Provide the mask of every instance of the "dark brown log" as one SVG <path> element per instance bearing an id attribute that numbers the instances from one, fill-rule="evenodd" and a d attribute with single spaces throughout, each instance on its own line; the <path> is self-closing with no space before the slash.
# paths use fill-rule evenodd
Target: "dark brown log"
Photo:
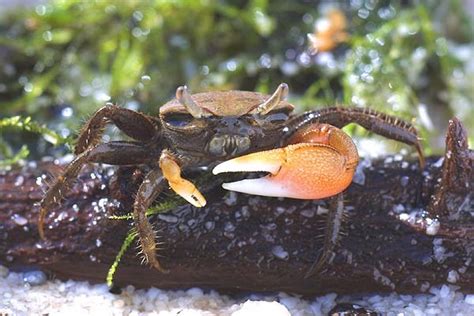
<path id="1" fill-rule="evenodd" d="M 324 201 L 307 201 L 258 197 L 224 192 L 217 183 L 223 178 L 212 178 L 213 185 L 203 186 L 209 204 L 203 210 L 185 205 L 151 218 L 164 244 L 160 252 L 162 265 L 172 272 L 164 274 L 141 265 L 135 249 L 130 249 L 121 262 L 115 280 L 118 285 L 131 284 L 143 287 L 154 286 L 165 288 L 206 287 L 224 290 L 284 291 L 311 295 L 334 291 L 340 293 L 378 291 L 420 292 L 432 285 L 451 282 L 468 291 L 474 290 L 474 273 L 472 266 L 474 243 L 473 152 L 467 148 L 466 136 L 460 122 L 455 119 L 450 122 L 447 142 L 448 152 L 442 165 L 439 157 L 431 157 L 423 174 L 418 168 L 418 164 L 404 161 L 397 156 L 377 161 L 362 161 L 354 183 L 345 195 L 347 218 L 334 261 L 319 275 L 306 279 L 304 275 L 318 255 L 324 231 L 324 215 L 318 214 L 327 207 Z M 122 214 L 130 209 L 133 185 L 140 177 L 139 172 L 122 169 L 120 176 L 113 175 L 113 168 L 88 167 L 81 174 L 80 178 L 62 204 L 47 217 L 46 241 L 39 241 L 36 224 L 38 213 L 37 203 L 43 196 L 45 173 L 57 173 L 57 165 L 52 162 L 29 163 L 21 169 L 0 172 L 0 262 L 14 269 L 26 266 L 34 266 L 49 270 L 59 277 L 102 282 L 130 227 L 130 222 L 107 219 L 110 214 Z"/>

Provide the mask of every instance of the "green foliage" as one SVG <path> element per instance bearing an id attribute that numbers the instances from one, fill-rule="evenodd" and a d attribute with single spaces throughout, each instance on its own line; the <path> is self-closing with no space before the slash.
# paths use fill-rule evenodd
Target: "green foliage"
<path id="1" fill-rule="evenodd" d="M 0 160 L 0 168 L 5 168 L 15 164 L 22 160 L 27 158 L 28 157 L 30 153 L 27 146 L 23 145 L 17 153 L 13 154 L 7 144 L 2 141 L 0 143 L 0 151 L 2 155 L 3 156 L 7 158 Z"/>
<path id="2" fill-rule="evenodd" d="M 127 234 L 121 247 L 108 271 L 106 279 L 107 284 L 110 288 L 113 284 L 113 279 L 121 259 L 134 240 L 137 238 L 137 232 L 133 227 Z M 160 213 L 163 213 L 172 209 L 178 206 L 182 201 L 181 199 L 174 197 L 176 198 L 170 198 L 163 202 L 157 204 L 148 209 L 146 213 L 147 217 Z M 132 213 L 124 215 L 118 215 L 109 216 L 109 219 L 118 220 L 130 220 L 134 219 Z"/>
<path id="3" fill-rule="evenodd" d="M 146 215 L 147 216 L 151 216 L 156 214 L 165 212 L 174 208 L 178 206 L 184 201 L 177 197 L 172 197 L 167 199 L 167 200 L 160 203 L 151 207 L 151 208 L 147 210 Z M 133 218 L 133 214 L 129 213 L 130 214 L 120 215 L 113 215 L 109 216 L 109 219 L 116 220 L 132 220 Z"/>
<path id="4" fill-rule="evenodd" d="M 115 259 L 108 271 L 106 279 L 106 282 L 109 287 L 113 287 L 113 279 L 121 259 L 134 240 L 135 240 L 137 236 L 137 232 L 133 229 L 131 229 L 128 233 L 124 240 L 124 241 L 118 253 L 117 254 Z"/>
<path id="5" fill-rule="evenodd" d="M 72 106 L 75 115 L 58 119 L 67 129 L 76 130 L 81 124 L 81 120 L 109 100 L 131 108 L 138 108 L 148 113 L 156 113 L 158 107 L 172 97 L 177 86 L 186 83 L 194 92 L 216 89 L 238 89 L 270 92 L 281 82 L 288 82 L 292 92 L 291 99 L 300 110 L 338 103 L 366 105 L 409 119 L 418 117 L 417 125 L 424 124 L 426 138 L 436 138 L 442 131 L 427 124 L 422 114 L 427 111 L 435 122 L 445 122 L 454 114 L 473 126 L 473 89 L 469 85 L 474 76 L 462 51 L 472 40 L 472 19 L 465 14 L 461 0 L 443 2 L 429 1 L 421 5 L 402 5 L 397 1 L 356 1 L 346 6 L 340 5 L 348 19 L 350 39 L 333 53 L 309 56 L 306 34 L 313 32 L 315 21 L 323 16 L 327 4 L 260 0 L 238 1 L 124 1 L 120 2 L 104 1 L 53 0 L 33 8 L 1 12 L 0 20 L 0 116 L 29 115 L 37 121 L 52 121 L 49 111 L 56 106 Z M 324 61 L 329 57 L 333 65 Z"/>
<path id="6" fill-rule="evenodd" d="M 440 106 L 444 107 L 447 116 L 452 117 L 454 113 L 460 114 L 451 97 L 459 88 L 448 83 L 455 67 L 462 63 L 448 53 L 446 39 L 438 36 L 435 31 L 426 7 L 419 6 L 412 10 L 401 11 L 398 16 L 375 30 L 362 36 L 354 36 L 350 45 L 355 48 L 349 52 L 343 77 L 344 97 L 344 103 L 381 108 L 388 106 L 400 116 L 405 117 L 415 117 L 419 115 L 420 105 L 427 109 L 428 113 L 434 113 Z M 434 138 L 439 131 L 434 125 L 424 122 L 423 118 L 416 123 L 425 127 L 425 135 L 427 139 Z M 441 98 L 438 91 L 445 91 L 447 97 Z M 464 117 L 464 119 L 472 121 L 472 117 Z"/>
<path id="7" fill-rule="evenodd" d="M 23 118 L 19 116 L 13 116 L 15 117 L 5 118 L 0 120 L 0 131 L 8 128 L 12 128 L 30 132 L 39 134 L 43 137 L 49 142 L 54 145 L 65 144 L 71 141 L 61 136 L 55 132 L 49 129 L 43 125 L 41 125 L 36 122 L 32 121 L 31 117 Z"/>
<path id="8" fill-rule="evenodd" d="M 38 134 L 44 138 L 48 142 L 55 146 L 63 144 L 71 145 L 72 140 L 61 136 L 48 128 L 35 122 L 29 117 L 23 118 L 19 116 L 15 116 L 13 117 L 0 119 L 0 158 L 3 157 L 0 161 L 0 167 L 6 167 L 16 163 L 23 159 L 26 159 L 30 153 L 27 146 L 23 145 L 19 151 L 15 154 L 13 153 L 11 148 L 2 137 L 3 133 L 7 130 L 25 131 Z"/>

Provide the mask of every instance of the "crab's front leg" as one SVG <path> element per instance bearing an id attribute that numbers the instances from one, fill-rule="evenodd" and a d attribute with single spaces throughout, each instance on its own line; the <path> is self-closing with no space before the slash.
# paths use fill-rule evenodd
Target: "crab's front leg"
<path id="1" fill-rule="evenodd" d="M 250 154 L 227 161 L 215 167 L 214 173 L 242 171 L 266 171 L 270 173 L 267 177 L 256 179 L 250 179 L 224 184 L 224 188 L 229 190 L 258 195 L 296 198 L 301 199 L 318 199 L 335 196 L 331 201 L 326 222 L 326 232 L 322 249 L 318 257 L 307 272 L 306 278 L 320 271 L 324 264 L 331 261 L 334 255 L 333 251 L 337 243 L 343 216 L 343 200 L 342 193 L 351 183 L 359 158 L 356 148 L 350 137 L 341 130 L 328 124 L 311 124 L 297 132 L 290 138 L 287 147 Z"/>
<path id="2" fill-rule="evenodd" d="M 214 174 L 225 172 L 237 172 L 241 171 L 254 172 L 262 171 L 271 173 L 265 177 L 257 179 L 247 179 L 235 182 L 222 184 L 224 188 L 229 190 L 257 195 L 296 198 L 301 199 L 320 199 L 336 195 L 346 189 L 351 182 L 359 159 L 356 147 L 349 136 L 336 127 L 326 124 L 312 124 L 294 134 L 290 139 L 286 147 L 265 151 L 253 153 L 224 162 L 216 166 L 213 171 Z"/>
<path id="3" fill-rule="evenodd" d="M 156 234 L 152 226 L 147 219 L 146 212 L 156 198 L 164 188 L 165 180 L 174 191 L 196 207 L 202 207 L 206 204 L 206 200 L 194 185 L 189 181 L 181 177 L 181 168 L 178 160 L 169 150 L 164 150 L 161 155 L 159 161 L 159 166 L 157 166 L 148 173 L 139 188 L 135 200 L 133 213 L 136 230 L 139 238 L 140 252 L 142 253 L 144 261 L 160 271 L 167 272 L 161 265 L 156 256 L 157 249 Z"/>

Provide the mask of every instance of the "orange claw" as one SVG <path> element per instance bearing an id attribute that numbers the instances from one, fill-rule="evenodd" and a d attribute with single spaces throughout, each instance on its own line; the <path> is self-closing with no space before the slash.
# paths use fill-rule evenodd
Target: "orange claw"
<path id="1" fill-rule="evenodd" d="M 351 182 L 358 162 L 358 156 L 356 148 L 349 136 L 340 130 L 328 124 L 315 124 L 298 132 L 290 139 L 290 143 L 287 147 L 250 154 L 223 162 L 214 168 L 213 173 L 248 171 L 249 172 L 265 171 L 270 173 L 267 177 L 256 179 L 247 179 L 235 182 L 223 184 L 224 189 L 256 195 L 297 198 L 302 199 L 319 199 L 328 197 L 338 194 L 347 188 Z"/>

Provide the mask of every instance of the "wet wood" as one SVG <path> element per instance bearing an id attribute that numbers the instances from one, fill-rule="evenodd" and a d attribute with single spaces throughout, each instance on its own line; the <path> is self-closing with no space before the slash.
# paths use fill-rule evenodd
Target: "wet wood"
<path id="1" fill-rule="evenodd" d="M 320 274 L 308 279 L 304 275 L 318 255 L 323 239 L 326 204 L 322 201 L 307 201 L 258 197 L 225 192 L 217 185 L 224 179 L 217 177 L 203 187 L 209 204 L 201 210 L 185 204 L 167 213 L 154 216 L 150 219 L 159 232 L 161 245 L 160 262 L 172 272 L 164 275 L 141 264 L 134 248 L 128 250 L 119 267 L 116 277 L 117 285 L 133 284 L 140 287 L 183 288 L 194 286 L 232 291 L 284 291 L 309 295 L 330 292 L 342 293 L 376 291 L 420 292 L 433 285 L 451 282 L 468 291 L 474 290 L 474 272 L 472 268 L 474 247 L 473 151 L 467 148 L 466 134 L 460 122 L 454 118 L 450 123 L 447 141 L 448 151 L 443 160 L 439 157 L 429 157 L 425 170 L 421 172 L 416 161 L 408 162 L 393 156 L 377 161 L 362 161 L 354 183 L 345 194 L 346 221 L 334 261 Z M 39 268 L 51 271 L 55 277 L 104 282 L 107 271 L 131 226 L 129 221 L 111 220 L 108 215 L 123 214 L 130 210 L 133 191 L 141 176 L 139 171 L 123 169 L 117 175 L 113 168 L 87 167 L 63 203 L 47 217 L 46 241 L 39 240 L 36 224 L 39 203 L 45 188 L 45 174 L 57 173 L 58 165 L 53 162 L 28 163 L 24 168 L 0 172 L 0 262 L 14 269 Z"/>

